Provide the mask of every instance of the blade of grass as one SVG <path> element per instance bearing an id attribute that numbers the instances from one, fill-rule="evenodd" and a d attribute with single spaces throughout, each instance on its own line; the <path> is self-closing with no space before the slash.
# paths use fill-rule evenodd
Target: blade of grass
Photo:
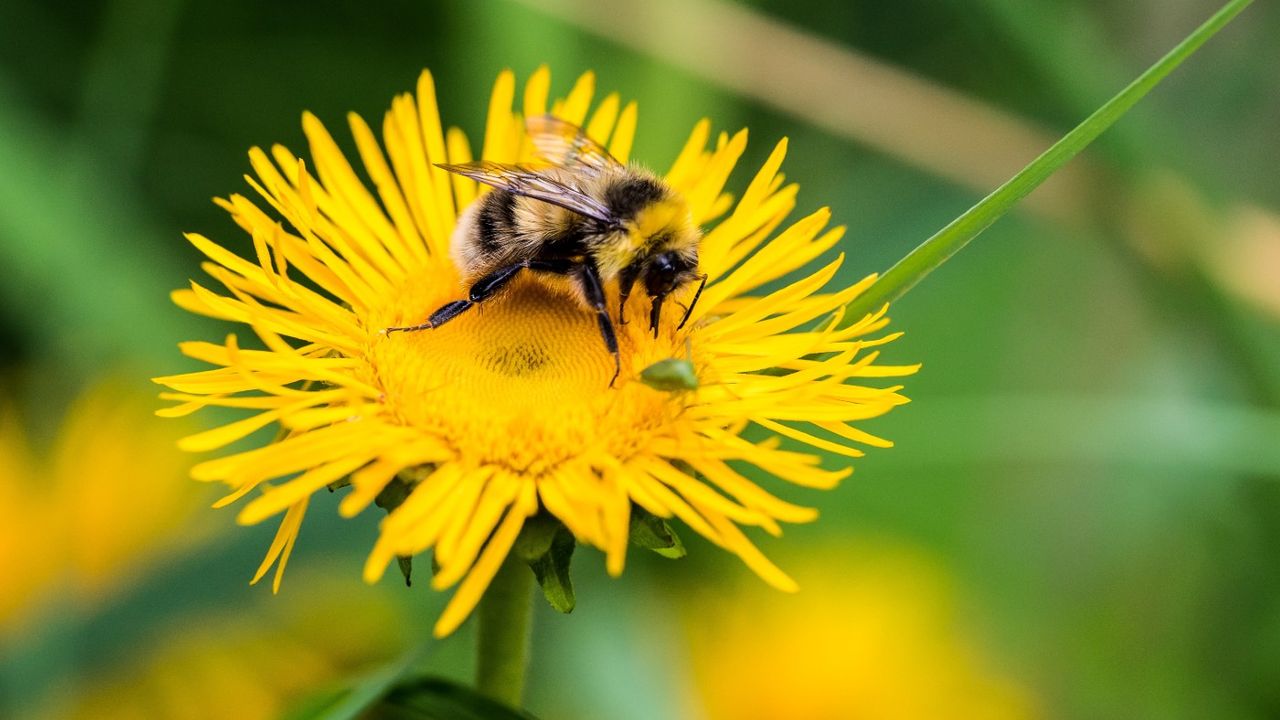
<path id="1" fill-rule="evenodd" d="M 949 259 L 1087 146 L 1121 117 L 1186 59 L 1249 5 L 1253 0 L 1232 0 L 1140 76 L 1008 181 L 912 251 L 885 273 L 868 291 L 851 302 L 845 316 L 845 324 L 852 323 L 883 305 L 900 297 L 931 272 Z"/>
<path id="2" fill-rule="evenodd" d="M 183 286 L 189 274 L 173 254 L 155 254 L 153 238 L 165 234 L 128 186 L 79 134 L 57 132 L 56 125 L 37 112 L 0 68 L 0 210 L 0 265 L 7 274 L 0 286 L 0 311 L 27 334 L 35 363 L 53 361 L 72 377 L 93 377 L 110 368 L 132 363 L 173 363 L 172 343 L 187 334 L 190 323 L 166 299 L 171 288 Z"/>

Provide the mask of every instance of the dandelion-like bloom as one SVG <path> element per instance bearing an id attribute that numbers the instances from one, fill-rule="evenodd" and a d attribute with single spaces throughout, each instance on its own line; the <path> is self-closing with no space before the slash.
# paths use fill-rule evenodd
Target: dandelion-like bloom
<path id="1" fill-rule="evenodd" d="M 250 604 L 186 614 L 132 639 L 114 654 L 112 663 L 86 663 L 85 675 L 56 687 L 42 712 L 19 716 L 37 720 L 136 720 L 140 718 L 235 718 L 239 720 L 273 720 L 294 715 L 289 711 L 302 701 L 397 655 L 403 648 L 404 615 L 386 595 L 344 593 L 339 579 L 327 575 L 302 578 L 307 601 L 261 607 Z"/>
<path id="2" fill-rule="evenodd" d="M 0 634 L 21 619 L 43 597 L 56 593 L 87 605 L 109 596 L 145 567 L 188 547 L 196 538 L 189 524 L 201 501 L 194 485 L 174 482 L 188 473 L 189 459 L 172 448 L 181 429 L 161 423 L 149 414 L 149 400 L 107 383 L 84 393 L 64 414 L 51 444 L 32 443 L 18 415 L 0 402 L 0 579 Z"/>
<path id="3" fill-rule="evenodd" d="M 723 189 L 746 144 L 746 130 L 712 139 L 709 121 L 700 122 L 665 177 L 703 230 L 699 268 L 711 277 L 685 328 L 670 311 L 653 337 L 644 302 L 632 302 L 618 331 L 622 373 L 612 387 L 613 361 L 602 345 L 594 314 L 582 308 L 563 279 L 521 276 L 499 297 L 437 329 L 384 336 L 384 328 L 417 324 L 443 305 L 466 295 L 448 248 L 457 217 L 485 188 L 434 165 L 474 160 L 464 132 L 442 127 L 431 75 L 423 73 L 415 96 L 398 96 L 384 119 L 381 147 L 364 119 L 348 116 L 370 190 L 314 115 L 302 117 L 312 160 L 307 164 L 281 146 L 251 150 L 252 186 L 274 214 L 238 194 L 218 201 L 253 239 L 250 261 L 197 234 L 187 236 L 209 259 L 204 269 L 225 289 L 217 292 L 197 283 L 174 294 L 175 302 L 193 312 L 248 324 L 265 347 L 244 349 L 234 334 L 223 343 L 185 342 L 183 352 L 218 368 L 160 379 L 177 415 L 214 405 L 254 410 L 250 417 L 185 439 L 189 451 L 215 450 L 276 422 L 287 432 L 279 442 L 198 464 L 194 477 L 232 486 L 222 505 L 264 488 L 239 514 L 249 524 L 285 513 L 259 577 L 278 559 L 277 585 L 312 494 L 348 476 L 352 487 L 338 508 L 345 517 L 361 512 L 394 480 L 412 485 L 408 496 L 386 517 L 365 568 L 365 580 L 376 582 L 394 557 L 434 551 L 434 588 L 459 587 L 434 628 L 437 636 L 451 633 L 472 611 L 529 517 L 543 510 L 561 521 L 579 541 L 603 549 L 610 574 L 622 572 L 633 505 L 664 518 L 674 517 L 741 559 L 771 585 L 793 591 L 794 582 L 761 554 L 739 526 L 757 526 L 777 536 L 780 522 L 810 522 L 817 512 L 779 499 L 746 477 L 749 466 L 802 487 L 830 488 L 851 471 L 822 469 L 815 455 L 741 437 L 749 424 L 818 450 L 849 458 L 863 454 L 853 444 L 890 445 L 848 423 L 881 415 L 907 400 L 893 387 L 865 387 L 850 380 L 908 375 L 915 367 L 877 365 L 874 347 L 893 340 L 882 312 L 842 324 L 842 308 L 875 279 L 829 291 L 840 258 L 769 293 L 755 293 L 832 250 L 843 234 L 823 208 L 777 232 L 795 204 L 796 188 L 778 173 L 787 145 L 781 141 L 736 203 Z M 578 126 L 626 163 L 636 128 L 637 108 L 610 94 L 591 111 L 595 76 L 585 73 L 564 99 L 549 103 L 550 73 L 542 67 L 527 81 L 522 116 L 553 114 Z M 493 89 L 480 159 L 509 163 L 535 159 L 515 102 L 515 77 L 504 71 Z M 660 360 L 687 357 L 697 371 L 698 388 L 688 392 L 662 392 L 639 381 L 638 373 Z M 617 317 L 617 287 L 609 287 L 610 313 Z M 672 300 L 689 304 L 694 287 Z"/>
<path id="4" fill-rule="evenodd" d="M 709 593 L 689 601 L 690 666 L 701 709 L 694 715 L 712 720 L 762 720 L 778 718 L 857 718 L 861 720 L 932 720 L 938 718 L 972 718 L 986 720 L 1030 720 L 1044 716 L 1030 690 L 998 669 L 986 647 L 965 627 L 951 578 L 933 559 L 904 547 L 844 539 L 838 547 L 808 548 L 796 574 L 807 582 L 802 598 L 742 591 L 731 608 Z"/>

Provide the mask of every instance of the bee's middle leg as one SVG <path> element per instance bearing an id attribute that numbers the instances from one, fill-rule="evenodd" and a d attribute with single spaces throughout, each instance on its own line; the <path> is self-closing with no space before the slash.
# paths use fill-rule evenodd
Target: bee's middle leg
<path id="1" fill-rule="evenodd" d="M 413 331 L 436 328 L 455 318 L 475 305 L 489 299 L 512 280 L 520 271 L 525 269 L 558 274 L 568 274 L 575 265 L 568 261 L 554 260 L 529 260 L 500 268 L 474 282 L 468 291 L 469 299 L 450 302 L 436 310 L 424 323 L 414 326 L 392 327 L 386 328 L 382 333 L 387 334 L 397 331 Z"/>
<path id="2" fill-rule="evenodd" d="M 607 311 L 603 286 L 597 267 L 588 260 L 579 266 L 574 274 L 585 299 L 596 312 L 600 331 L 606 347 L 613 357 L 615 370 L 609 384 L 611 388 L 620 374 L 620 357 L 618 343 L 612 322 Z"/>

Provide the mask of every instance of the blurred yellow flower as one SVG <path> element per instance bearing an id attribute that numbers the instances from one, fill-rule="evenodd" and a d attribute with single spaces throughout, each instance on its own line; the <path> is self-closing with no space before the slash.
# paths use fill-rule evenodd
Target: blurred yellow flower
<path id="1" fill-rule="evenodd" d="M 0 407 L 0 577 L 6 578 L 0 593 L 0 628 L 7 626 L 57 574 L 59 570 L 52 547 L 37 540 L 45 536 L 44 530 L 54 517 L 51 505 L 40 496 L 34 459 L 30 455 L 31 450 L 24 428 L 13 410 Z M 48 539 L 56 539 L 60 535 L 55 533 Z"/>
<path id="2" fill-rule="evenodd" d="M 275 720 L 305 697 L 349 680 L 367 668 L 395 656 L 402 646 L 404 617 L 384 598 L 354 597 L 328 577 L 304 581 L 306 603 L 273 603 L 233 612 L 189 616 L 160 633 L 126 661 L 53 693 L 37 717 L 52 720 L 131 720 L 149 718 Z"/>
<path id="3" fill-rule="evenodd" d="M 835 247 L 843 233 L 822 208 L 775 234 L 795 205 L 796 188 L 778 173 L 787 145 L 780 142 L 736 203 L 723 186 L 746 146 L 746 131 L 712 137 L 708 120 L 700 122 L 664 179 L 685 199 L 693 221 L 704 228 L 699 268 L 711 278 L 685 329 L 673 312 L 652 336 L 639 301 L 628 307 L 629 324 L 618 326 L 622 370 L 617 384 L 593 314 L 582 309 L 562 281 L 521 276 L 500 298 L 435 330 L 386 336 L 386 327 L 416 324 L 464 292 L 448 247 L 458 215 L 486 188 L 432 164 L 473 160 L 464 132 L 441 125 L 432 78 L 424 72 L 416 92 L 396 97 L 382 124 L 382 147 L 360 116 L 348 117 L 372 193 L 314 115 L 302 118 L 312 158 L 310 167 L 281 146 L 249 152 L 257 178 L 248 180 L 275 216 L 239 194 L 219 202 L 252 238 L 252 262 L 195 233 L 187 237 L 209 260 L 203 268 L 226 289 L 221 294 L 196 283 L 173 295 L 189 311 L 250 325 L 266 349 L 242 349 L 239 338 L 182 344 L 184 353 L 219 367 L 160 379 L 178 416 L 212 405 L 255 410 L 251 417 L 187 438 L 182 446 L 195 452 L 219 449 L 277 421 L 288 431 L 283 441 L 199 464 L 193 475 L 232 487 L 224 505 L 265 487 L 238 516 L 247 525 L 284 512 L 284 519 L 259 576 L 278 558 L 277 585 L 312 493 L 350 475 L 352 488 L 339 507 L 345 517 L 361 512 L 397 477 L 413 486 L 408 498 L 386 518 L 364 571 L 375 582 L 393 558 L 434 549 L 437 590 L 462 583 L 434 629 L 439 636 L 452 632 L 474 608 L 529 516 L 543 509 L 561 520 L 580 541 L 604 549 L 610 574 L 622 572 L 633 504 L 661 517 L 677 517 L 714 543 L 736 554 L 770 584 L 791 591 L 795 583 L 761 554 L 738 526 L 757 526 L 780 535 L 779 522 L 810 522 L 817 512 L 780 500 L 741 474 L 750 466 L 800 486 L 830 489 L 851 469 L 823 470 L 814 455 L 780 448 L 778 436 L 756 444 L 739 435 L 749 424 L 831 454 L 859 457 L 855 443 L 884 447 L 890 443 L 847 424 L 878 416 L 907 401 L 894 387 L 852 385 L 849 380 L 909 375 L 916 367 L 878 365 L 876 347 L 892 340 L 883 310 L 840 327 L 843 307 L 875 279 L 829 290 L 841 258 L 788 284 L 775 284 Z M 525 85 L 523 117 L 552 113 L 584 129 L 625 163 L 636 131 L 637 107 L 609 94 L 591 111 L 595 76 L 585 73 L 565 99 L 549 103 L 550 73 L 543 67 Z M 528 161 L 535 155 L 515 103 L 515 77 L 504 71 L 493 89 L 481 158 L 501 162 Z M 652 363 L 689 356 L 700 380 L 696 391 L 660 392 L 636 379 Z"/>
<path id="4" fill-rule="evenodd" d="M 931 720 L 960 717 L 966 720 L 1025 720 L 1041 716 L 1029 691 L 992 668 L 980 645 L 962 627 L 948 578 L 940 568 L 919 554 L 900 548 L 865 544 L 856 550 L 812 548 L 810 560 L 796 572 L 805 582 L 805 592 L 791 597 L 746 591 L 729 603 L 708 596 L 691 604 L 689 634 L 696 689 L 708 720 L 775 720 L 780 717 L 813 720 Z"/>
<path id="5" fill-rule="evenodd" d="M 67 412 L 56 437 L 46 452 L 36 452 L 20 419 L 12 408 L 0 407 L 0 578 L 0 629 L 13 623 L 33 601 L 64 579 L 81 601 L 91 601 L 111 591 L 147 563 L 185 546 L 194 539 L 189 516 L 200 503 L 198 489 L 183 481 L 190 465 L 186 457 L 172 449 L 180 430 L 157 421 L 152 415 L 149 399 L 131 396 L 118 387 L 103 386 L 86 393 Z"/>

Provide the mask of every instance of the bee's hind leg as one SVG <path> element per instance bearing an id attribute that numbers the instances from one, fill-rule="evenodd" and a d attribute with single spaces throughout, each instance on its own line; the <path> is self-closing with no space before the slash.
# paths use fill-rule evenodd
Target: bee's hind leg
<path id="1" fill-rule="evenodd" d="M 389 327 L 382 330 L 382 334 L 387 335 L 397 331 L 410 332 L 435 328 L 456 317 L 464 312 L 475 303 L 470 300 L 460 300 L 450 302 L 438 309 L 423 323 L 412 326 L 405 326 Z"/>
<path id="2" fill-rule="evenodd" d="M 603 286 L 597 267 L 592 262 L 588 261 L 580 265 L 575 273 L 575 277 L 586 300 L 596 313 L 600 331 L 607 349 L 613 356 L 615 371 L 608 386 L 612 387 L 620 374 L 620 357 L 618 343 L 612 322 L 607 311 Z"/>
<path id="3" fill-rule="evenodd" d="M 569 261 L 551 260 L 530 260 L 503 267 L 479 279 L 471 285 L 468 294 L 470 299 L 453 301 L 437 309 L 424 323 L 414 326 L 390 327 L 383 330 L 383 335 L 398 331 L 408 332 L 435 328 L 455 318 L 473 306 L 490 298 L 506 285 L 523 269 L 560 274 L 565 274 L 571 271 L 573 266 Z"/>

